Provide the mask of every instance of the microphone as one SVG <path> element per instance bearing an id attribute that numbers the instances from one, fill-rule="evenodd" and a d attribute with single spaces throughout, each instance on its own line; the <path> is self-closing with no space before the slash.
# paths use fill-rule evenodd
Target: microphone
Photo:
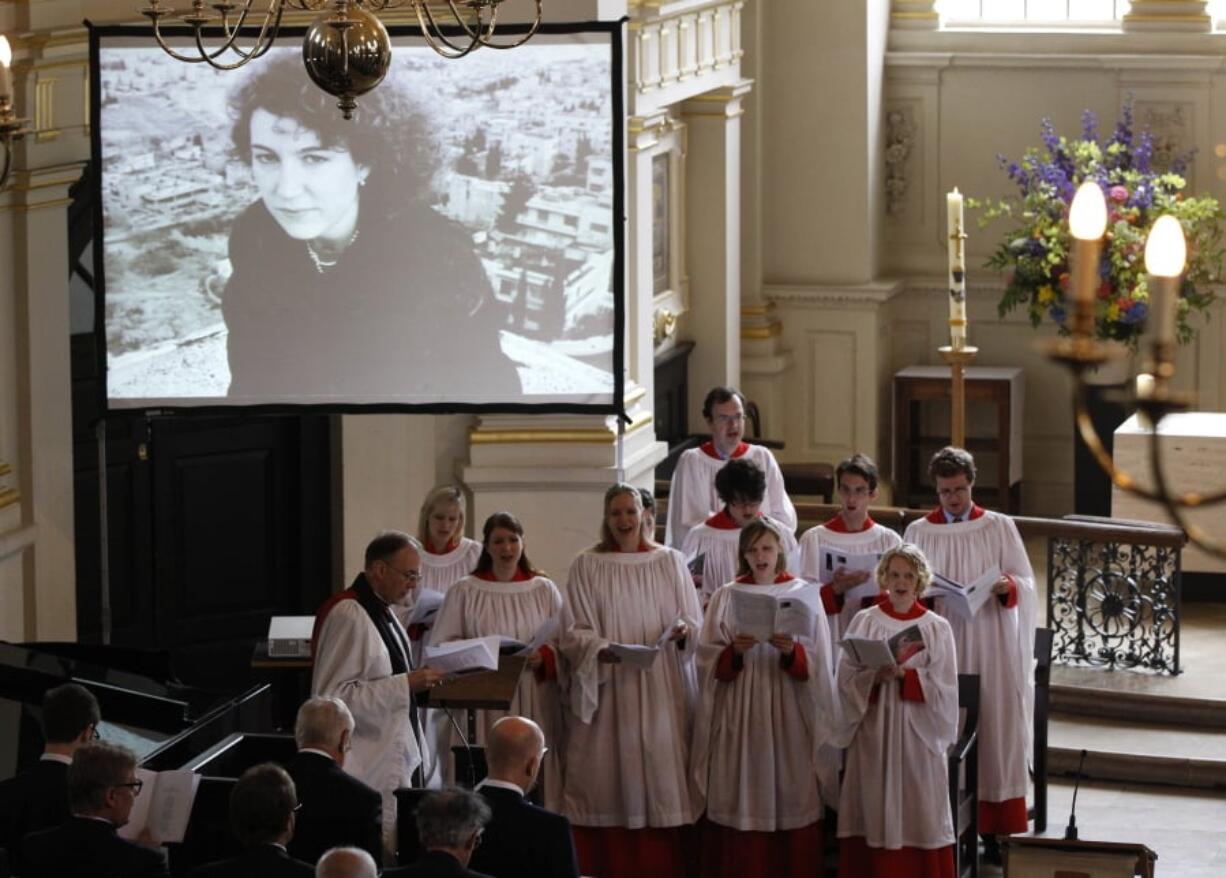
<path id="1" fill-rule="evenodd" d="M 1087 749 L 1082 749 L 1079 763 L 1070 813 L 1069 821 L 1065 831 L 1064 840 L 1078 840 L 1078 830 L 1076 824 L 1075 812 L 1077 795 L 1082 777 L 1082 771 L 1087 754 Z"/>

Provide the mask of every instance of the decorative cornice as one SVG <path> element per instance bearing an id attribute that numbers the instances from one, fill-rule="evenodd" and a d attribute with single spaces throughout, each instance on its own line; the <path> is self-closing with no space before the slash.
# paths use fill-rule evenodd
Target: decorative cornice
<path id="1" fill-rule="evenodd" d="M 476 428 L 470 431 L 469 440 L 471 445 L 502 444 L 615 444 L 619 435 L 615 429 L 607 423 L 605 427 L 570 429 L 536 429 L 492 430 L 486 431 Z M 651 424 L 654 419 L 652 413 L 640 412 L 632 418 L 631 422 L 625 429 L 626 436 Z"/>
<path id="2" fill-rule="evenodd" d="M 899 280 L 867 283 L 862 285 L 769 284 L 763 285 L 763 294 L 770 300 L 841 308 L 874 310 L 897 296 L 906 289 L 906 284 Z"/>

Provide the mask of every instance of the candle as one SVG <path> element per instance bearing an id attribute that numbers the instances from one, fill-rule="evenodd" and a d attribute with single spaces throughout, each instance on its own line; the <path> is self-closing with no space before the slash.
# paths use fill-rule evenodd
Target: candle
<path id="1" fill-rule="evenodd" d="M 1156 343 L 1174 345 L 1179 285 L 1186 261 L 1186 242 L 1179 221 L 1171 215 L 1164 215 L 1156 221 L 1147 239 L 1145 250 L 1145 260 L 1150 298 L 1149 314 L 1152 320 L 1153 333 Z"/>
<path id="2" fill-rule="evenodd" d="M 1080 186 L 1070 206 L 1069 225 L 1072 238 L 1071 259 L 1073 296 L 1076 306 L 1073 332 L 1080 337 L 1088 337 L 1094 328 L 1094 302 L 1099 283 L 1099 264 L 1102 238 L 1105 232 L 1107 221 L 1106 203 L 1101 188 L 1094 181 L 1087 181 Z"/>
<path id="3" fill-rule="evenodd" d="M 1155 379 L 1152 374 L 1143 372 L 1136 375 L 1136 399 L 1141 400 L 1148 399 L 1153 396 L 1155 385 Z"/>
<path id="4" fill-rule="evenodd" d="M 947 221 L 950 245 L 948 250 L 949 282 L 949 316 L 951 345 L 955 350 L 966 347 L 967 331 L 965 276 L 965 239 L 963 215 L 963 197 L 956 187 L 947 196 Z"/>
<path id="5" fill-rule="evenodd" d="M 11 63 L 11 48 L 6 38 L 0 34 L 0 103 L 7 97 L 11 106 L 12 100 L 12 88 L 9 68 Z"/>

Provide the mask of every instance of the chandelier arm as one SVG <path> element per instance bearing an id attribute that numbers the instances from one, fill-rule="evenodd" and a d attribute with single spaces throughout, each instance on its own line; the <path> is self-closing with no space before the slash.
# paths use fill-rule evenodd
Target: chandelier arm
<path id="1" fill-rule="evenodd" d="M 465 56 L 481 46 L 480 39 L 473 38 L 467 47 L 460 46 L 453 43 L 439 30 L 434 18 L 427 5 L 421 0 L 416 0 L 414 7 L 422 34 L 430 48 L 443 57 L 450 59 L 457 59 Z"/>
<path id="2" fill-rule="evenodd" d="M 481 40 L 483 46 L 493 49 L 502 50 L 512 49 L 523 45 L 535 35 L 542 21 L 542 0 L 536 0 L 536 11 L 535 18 L 528 31 L 520 38 L 509 43 L 496 43 L 487 38 Z M 493 20 L 492 18 L 489 37 L 493 37 Z M 493 14 L 496 18 L 496 7 Z"/>
<path id="3" fill-rule="evenodd" d="M 1082 440 L 1095 459 L 1096 463 L 1110 479 L 1115 486 L 1132 494 L 1157 503 L 1164 504 L 1166 500 L 1156 491 L 1151 491 L 1140 486 L 1132 476 L 1116 467 L 1110 453 L 1108 453 L 1094 426 L 1087 407 L 1087 390 L 1081 373 L 1077 372 L 1074 377 L 1075 383 L 1075 421 Z"/>
<path id="4" fill-rule="evenodd" d="M 446 0 L 448 6 L 455 21 L 463 30 L 468 37 L 479 42 L 483 43 L 486 38 L 492 34 L 497 15 L 497 4 L 491 6 L 491 18 L 488 28 L 482 25 L 480 7 L 476 7 L 476 24 L 475 28 L 470 27 L 463 17 L 456 5 L 456 0 Z M 428 15 L 430 14 L 426 0 L 419 0 L 421 5 L 426 6 Z"/>
<path id="5" fill-rule="evenodd" d="M 1171 496 L 1161 458 L 1159 437 L 1155 427 L 1151 443 L 1151 462 L 1158 491 L 1162 497 L 1161 503 L 1174 523 L 1187 534 L 1189 541 L 1205 552 L 1220 558 L 1226 559 L 1226 542 L 1212 538 L 1205 529 L 1187 520 L 1184 506 L 1176 502 L 1178 498 Z"/>
<path id="6" fill-rule="evenodd" d="M 228 38 L 227 42 L 220 51 L 211 56 L 215 57 L 227 48 L 244 60 L 234 65 L 218 69 L 234 69 L 252 60 L 258 59 L 268 52 L 278 36 L 285 5 L 284 0 L 270 0 L 270 8 L 265 14 L 263 23 L 250 51 L 245 50 L 238 46 L 235 41 L 245 22 L 251 3 L 245 5 L 238 21 L 230 26 L 222 15 L 222 26 Z"/>

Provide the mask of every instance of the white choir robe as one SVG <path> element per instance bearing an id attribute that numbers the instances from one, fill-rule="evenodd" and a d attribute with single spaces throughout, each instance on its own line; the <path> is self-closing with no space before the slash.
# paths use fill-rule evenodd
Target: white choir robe
<path id="1" fill-rule="evenodd" d="M 739 565 L 739 543 L 741 531 L 725 510 L 710 517 L 687 533 L 682 551 L 687 567 L 700 555 L 704 556 L 700 597 L 701 604 L 706 607 L 713 593 L 719 588 L 737 577 Z M 798 545 L 792 530 L 780 524 L 783 535 L 782 551 L 786 556 L 788 572 L 797 573 Z"/>
<path id="2" fill-rule="evenodd" d="M 571 564 L 564 595 L 562 651 L 569 669 L 569 708 L 563 813 L 576 825 L 591 827 L 675 827 L 695 822 L 703 806 L 688 772 L 690 726 L 696 695 L 693 657 L 701 615 L 697 595 L 679 552 L 657 546 L 651 550 L 631 553 L 584 551 Z M 678 642 L 666 642 L 650 668 L 598 663 L 597 654 L 612 642 L 651 645 L 679 619 L 687 623 L 691 632 L 682 649 Z"/>
<path id="3" fill-rule="evenodd" d="M 683 452 L 674 471 L 669 491 L 665 542 L 668 546 L 680 549 L 689 530 L 701 523 L 724 506 L 715 489 L 715 475 L 728 462 L 716 456 L 712 442 L 708 441 L 701 446 Z M 769 448 L 742 442 L 729 459 L 743 457 L 759 465 L 766 474 L 766 489 L 761 510 L 793 534 L 797 525 L 796 511 L 786 492 L 781 471 Z"/>
<path id="4" fill-rule="evenodd" d="M 761 641 L 743 655 L 743 665 L 733 682 L 720 681 L 716 675 L 720 660 L 736 634 L 728 625 L 728 609 L 734 592 L 742 590 L 779 597 L 809 589 L 816 604 L 816 586 L 785 574 L 787 580 L 767 586 L 733 581 L 716 591 L 706 612 L 698 648 L 699 708 L 695 718 L 691 763 L 696 784 L 705 795 L 707 818 L 714 823 L 743 831 L 794 830 L 820 821 L 823 812 L 818 780 L 826 781 L 831 799 L 837 795 L 837 772 L 821 780 L 818 750 L 831 741 L 839 725 L 826 620 L 818 618 L 808 636 L 799 638 L 808 672 L 807 680 L 798 680 L 781 666 L 781 652 Z"/>
<path id="5" fill-rule="evenodd" d="M 877 669 L 860 666 L 846 654 L 838 666 L 838 685 L 844 728 L 840 738 L 847 748 L 838 819 L 838 838 L 862 837 L 870 848 L 896 850 L 902 848 L 933 849 L 953 845 L 954 835 L 948 792 L 946 752 L 956 739 L 959 719 L 956 655 L 950 626 L 943 618 L 915 604 L 913 618 L 895 618 L 881 604 L 857 613 L 846 636 L 885 640 L 912 625 L 918 626 L 926 648 L 903 663 L 904 670 L 913 669 L 922 689 L 923 702 L 903 700 L 901 681 L 878 685 L 876 701 L 871 700 Z"/>
<path id="6" fill-rule="evenodd" d="M 823 549 L 832 549 L 851 555 L 881 554 L 901 543 L 903 539 L 896 532 L 867 518 L 863 530 L 853 532 L 846 529 L 841 514 L 806 531 L 799 540 L 800 563 L 798 575 L 810 582 L 824 582 L 825 571 L 821 570 L 821 554 Z M 836 664 L 840 653 L 839 645 L 854 616 L 865 607 L 845 605 L 833 590 L 833 586 L 828 584 L 821 585 L 821 594 L 830 627 L 832 654 Z"/>
<path id="7" fill-rule="evenodd" d="M 421 588 L 446 594 L 449 587 L 470 574 L 476 566 L 482 550 L 482 543 L 462 536 L 458 544 L 447 552 L 436 554 L 427 550 L 420 551 L 422 579 L 418 587 L 410 590 L 402 603 L 393 608 L 405 628 Z M 427 787 L 438 788 L 450 774 L 450 743 L 452 731 L 450 723 L 444 711 L 423 709 L 419 711 L 423 733 L 427 741 L 426 763 L 422 769 Z M 424 638 L 410 639 L 414 666 L 421 666 L 421 650 Z"/>
<path id="8" fill-rule="evenodd" d="M 395 854 L 396 820 L 395 789 L 410 786 L 413 772 L 423 761 L 413 731 L 409 712 L 415 709 L 406 674 L 393 675 L 391 661 L 384 643 L 366 612 L 356 600 L 340 600 L 328 613 L 320 630 L 312 677 L 312 695 L 337 696 L 346 703 L 355 719 L 351 750 L 346 759 L 345 770 L 381 793 L 384 846 L 388 854 Z M 391 625 L 401 626 L 389 610 Z"/>
<path id="9" fill-rule="evenodd" d="M 510 582 L 494 582 L 473 575 L 462 579 L 449 589 L 431 632 L 431 645 L 453 640 L 498 635 L 529 643 L 547 618 L 561 619 L 562 597 L 556 585 L 548 577 L 537 575 Z M 558 679 L 539 680 L 535 672 L 524 670 L 509 712 L 482 709 L 478 713 L 477 740 L 468 743 L 483 746 L 493 723 L 506 715 L 521 715 L 533 720 L 542 728 L 549 750 L 543 763 L 544 805 L 551 810 L 559 810 L 561 801 L 564 744 Z M 557 654 L 557 634 L 546 644 Z M 460 745 L 460 737 L 453 735 L 446 746 Z M 463 723 L 465 718 L 457 716 L 457 722 Z M 445 715 L 440 709 L 430 712 Z"/>
<path id="10" fill-rule="evenodd" d="M 1027 793 L 1033 705 L 1033 646 L 1036 605 L 1034 575 L 1024 545 L 1012 518 L 975 506 L 969 521 L 946 525 L 941 509 L 908 525 L 904 539 L 917 545 L 928 559 L 933 571 L 967 584 L 995 565 L 1012 580 L 1017 605 L 1007 609 L 998 598 L 989 599 L 970 623 L 944 608 L 942 599 L 935 600 L 937 612 L 949 620 L 957 648 L 958 672 L 980 675 L 979 760 L 979 798 L 983 815 L 985 803 L 999 803 L 1022 798 L 1022 812 Z M 1011 831 L 1025 831 L 1024 825 Z"/>

